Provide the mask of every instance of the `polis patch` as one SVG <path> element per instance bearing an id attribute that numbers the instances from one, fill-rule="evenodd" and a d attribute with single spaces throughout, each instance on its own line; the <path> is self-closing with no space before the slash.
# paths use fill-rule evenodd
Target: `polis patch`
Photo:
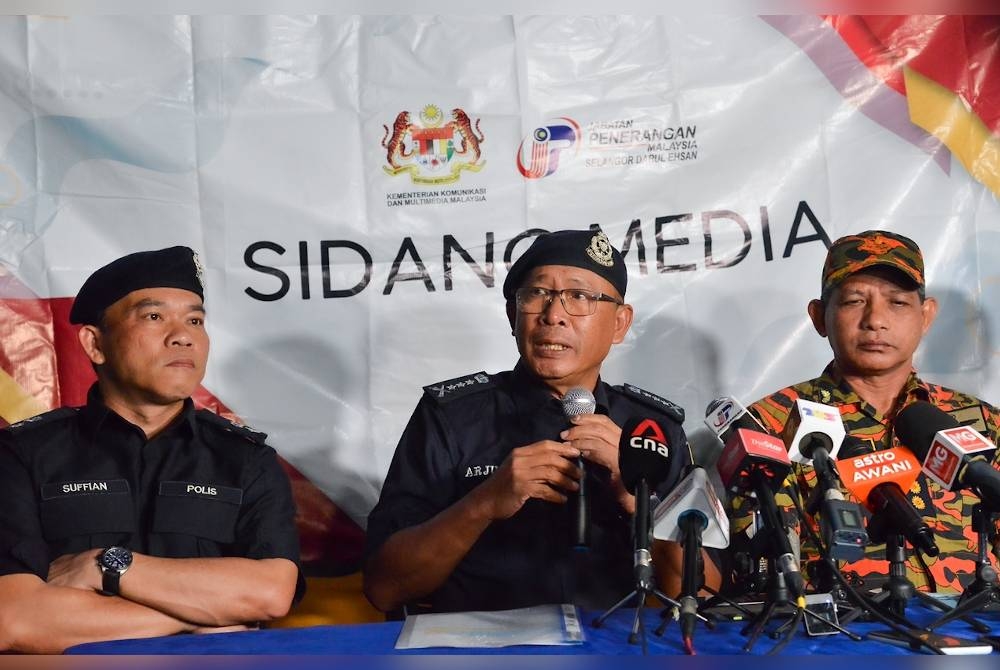
<path id="1" fill-rule="evenodd" d="M 50 500 L 58 498 L 85 495 L 93 495 L 128 494 L 130 490 L 126 479 L 92 479 L 67 482 L 52 482 L 41 485 L 41 500 Z"/>
<path id="2" fill-rule="evenodd" d="M 239 488 L 227 487 L 209 483 L 173 481 L 165 481 L 160 483 L 159 494 L 163 496 L 182 497 L 193 497 L 215 500 L 237 505 L 241 504 L 242 500 L 243 490 Z"/>

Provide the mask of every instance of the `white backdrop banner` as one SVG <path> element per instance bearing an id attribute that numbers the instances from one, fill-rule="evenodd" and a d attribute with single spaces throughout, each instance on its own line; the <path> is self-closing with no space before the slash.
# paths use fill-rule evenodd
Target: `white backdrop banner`
<path id="1" fill-rule="evenodd" d="M 916 359 L 924 377 L 1000 402 L 1000 236 L 997 17 L 902 17 L 895 23 L 851 17 L 595 17 L 427 16 L 77 17 L 0 17 L 0 289 L 3 341 L 0 413 L 7 423 L 62 403 L 81 404 L 89 369 L 69 362 L 76 354 L 64 310 L 90 271 L 124 253 L 179 244 L 195 247 L 205 264 L 212 353 L 204 388 L 219 404 L 269 436 L 279 453 L 362 527 L 376 499 L 398 437 L 425 385 L 471 372 L 509 370 L 517 359 L 500 289 L 508 267 L 540 231 L 599 225 L 625 254 L 637 321 L 603 368 L 606 381 L 633 383 L 686 407 L 688 434 L 706 461 L 715 448 L 701 424 L 707 402 L 722 394 L 748 401 L 821 372 L 831 352 L 806 319 L 806 303 L 817 294 L 826 246 L 838 236 L 870 228 L 890 229 L 915 238 L 926 254 L 930 293 L 941 301 L 941 314 Z"/>

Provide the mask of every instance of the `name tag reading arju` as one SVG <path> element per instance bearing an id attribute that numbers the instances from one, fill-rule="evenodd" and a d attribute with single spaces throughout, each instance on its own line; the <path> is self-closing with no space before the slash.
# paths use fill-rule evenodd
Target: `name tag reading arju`
<path id="1" fill-rule="evenodd" d="M 243 491 L 239 488 L 221 486 L 216 484 L 200 482 L 165 481 L 160 483 L 159 494 L 165 496 L 188 497 L 196 497 L 217 500 L 237 505 L 241 504 Z"/>

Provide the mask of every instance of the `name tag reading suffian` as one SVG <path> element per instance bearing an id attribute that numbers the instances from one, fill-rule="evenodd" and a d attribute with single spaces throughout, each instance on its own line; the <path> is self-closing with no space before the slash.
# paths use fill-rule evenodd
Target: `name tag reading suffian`
<path id="1" fill-rule="evenodd" d="M 100 479 L 66 482 L 54 482 L 41 485 L 41 496 L 43 500 L 48 500 L 61 497 L 80 495 L 111 494 L 129 494 L 129 483 L 123 479 L 104 480 Z"/>
<path id="2" fill-rule="evenodd" d="M 217 500 L 238 505 L 242 503 L 242 489 L 238 488 L 221 486 L 216 484 L 199 482 L 166 481 L 160 483 L 159 494 L 165 496 L 188 497 L 196 497 Z"/>

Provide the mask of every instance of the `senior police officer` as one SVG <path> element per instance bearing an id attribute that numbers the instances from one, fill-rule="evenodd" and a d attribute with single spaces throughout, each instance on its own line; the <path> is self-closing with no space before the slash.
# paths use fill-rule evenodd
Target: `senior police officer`
<path id="1" fill-rule="evenodd" d="M 203 378 L 209 349 L 200 268 L 193 250 L 181 246 L 126 255 L 94 272 L 82 286 L 70 312 L 71 323 L 80 324 L 79 341 L 98 375 L 83 408 L 62 408 L 13 425 L 0 434 L 0 650 L 56 652 L 70 645 L 90 641 L 238 628 L 285 615 L 302 583 L 298 565 L 298 543 L 289 483 L 264 435 L 237 426 L 206 410 L 195 410 L 190 397 Z"/>
<path id="2" fill-rule="evenodd" d="M 830 248 L 822 272 L 820 298 L 810 301 L 807 312 L 818 335 L 827 338 L 834 357 L 819 377 L 789 386 L 758 401 L 749 408 L 772 434 L 781 436 L 797 397 L 838 407 L 848 433 L 880 450 L 901 445 L 894 431 L 894 421 L 900 410 L 917 401 L 929 402 L 980 431 L 995 444 L 1000 436 L 1000 414 L 996 407 L 973 396 L 929 382 L 917 376 L 913 361 L 918 345 L 931 326 L 937 311 L 937 300 L 926 295 L 923 254 L 917 244 L 908 237 L 888 231 L 870 230 L 837 239 Z M 975 578 L 976 536 L 970 519 L 976 496 L 946 491 L 922 474 L 906 495 L 933 529 L 942 554 L 923 560 L 911 554 L 905 565 L 908 577 L 918 589 L 950 593 L 960 592 Z M 875 586 L 889 575 L 884 545 L 872 545 L 864 559 L 843 566 L 842 571 L 867 586 Z M 794 474 L 803 492 L 813 485 L 814 473 L 810 466 L 796 465 Z M 803 558 L 816 558 L 816 547 L 803 535 Z M 748 517 L 739 513 L 733 530 L 740 531 Z M 734 532 L 734 545 L 740 542 L 741 533 Z M 733 505 L 739 510 L 745 501 L 737 500 Z M 1000 459 L 1000 454 L 993 456 L 995 465 Z"/>
<path id="3" fill-rule="evenodd" d="M 427 386 L 399 442 L 379 500 L 369 517 L 364 591 L 374 605 L 387 613 L 405 606 L 440 611 L 507 609 L 545 603 L 572 602 L 592 608 L 609 606 L 633 588 L 629 515 L 635 511 L 635 501 L 619 480 L 618 449 L 622 423 L 633 417 L 654 417 L 665 427 L 670 445 L 690 454 L 682 427 L 683 411 L 668 401 L 630 385 L 612 387 L 600 378 L 601 366 L 613 345 L 622 342 L 633 320 L 633 308 L 623 302 L 628 278 L 622 257 L 601 231 L 577 230 L 542 234 L 512 266 L 502 289 L 520 358 L 513 370 L 492 374 L 482 372 Z M 589 552 L 572 551 L 570 497 L 577 490 L 580 473 L 573 460 L 581 454 L 589 463 L 585 472 L 591 505 L 592 537 Z M 559 398 L 575 386 L 593 390 L 597 412 L 566 421 Z M 677 567 L 679 553 L 656 544 L 657 568 Z M 660 583 L 668 593 L 677 593 L 676 573 L 673 583 Z"/>

